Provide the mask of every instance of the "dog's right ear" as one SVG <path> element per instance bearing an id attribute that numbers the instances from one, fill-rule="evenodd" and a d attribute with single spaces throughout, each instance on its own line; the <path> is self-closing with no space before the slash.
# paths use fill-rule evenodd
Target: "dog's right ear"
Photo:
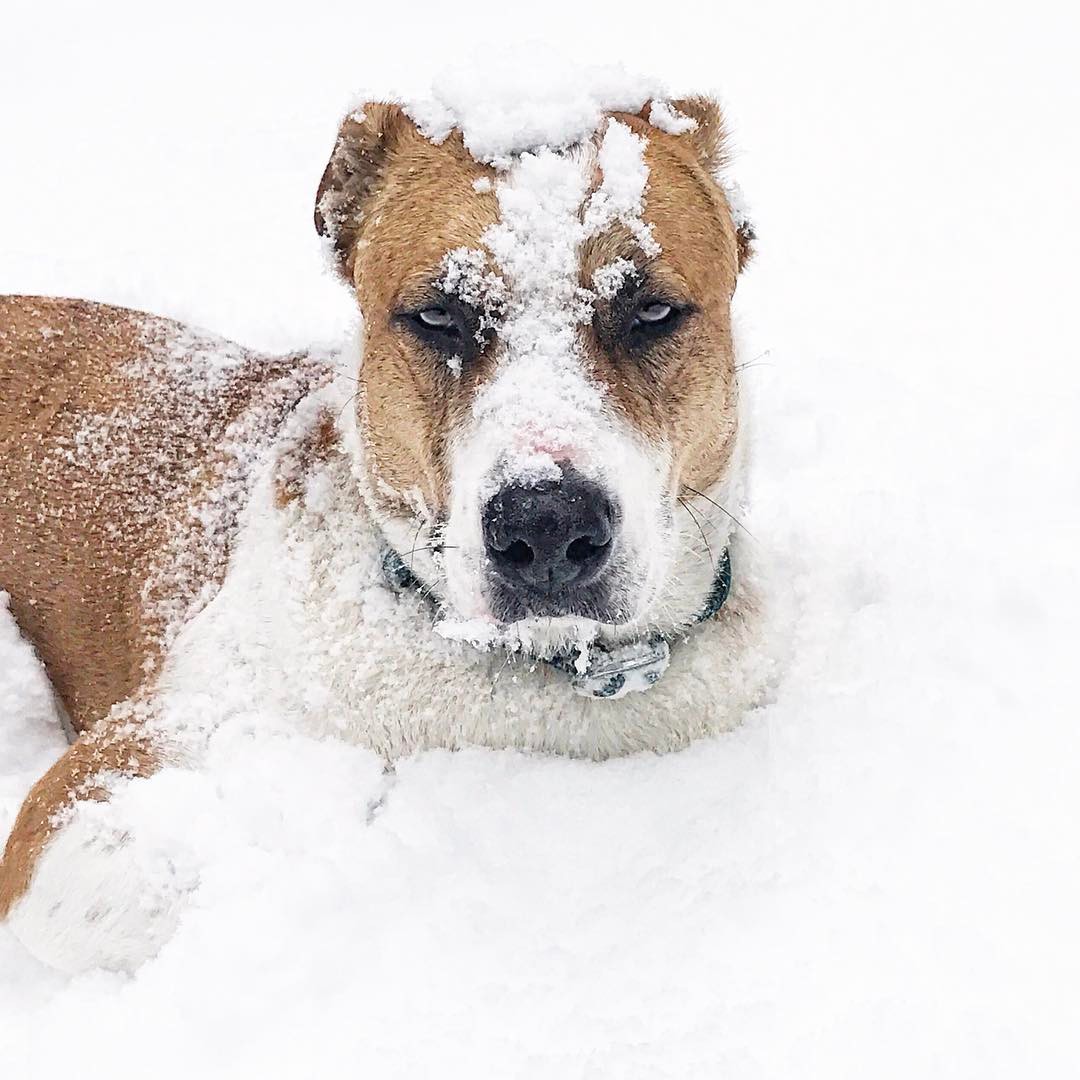
<path id="1" fill-rule="evenodd" d="M 412 122 L 398 104 L 369 103 L 349 114 L 341 124 L 333 152 L 324 172 L 317 192 L 314 216 L 316 230 L 334 247 L 340 274 L 351 283 L 355 244 L 374 196 L 381 183 L 386 164 L 400 135 Z"/>

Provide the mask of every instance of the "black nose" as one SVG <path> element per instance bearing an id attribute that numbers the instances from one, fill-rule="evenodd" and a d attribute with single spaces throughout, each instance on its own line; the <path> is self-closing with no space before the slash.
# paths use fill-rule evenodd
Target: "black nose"
<path id="1" fill-rule="evenodd" d="M 547 594 L 569 586 L 583 586 L 594 580 L 610 557 L 613 534 L 613 507 L 601 488 L 586 479 L 571 467 L 563 466 L 562 479 L 530 486 L 515 484 L 501 489 L 484 507 L 482 520 L 484 541 L 491 564 L 508 584 Z"/>

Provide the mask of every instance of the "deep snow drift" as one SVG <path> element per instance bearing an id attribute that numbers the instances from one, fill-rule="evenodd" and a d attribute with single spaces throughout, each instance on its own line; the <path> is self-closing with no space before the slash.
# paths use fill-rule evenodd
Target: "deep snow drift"
<path id="1" fill-rule="evenodd" d="M 759 7 L 703 26 L 699 48 L 648 34 L 654 69 L 678 90 L 713 89 L 718 70 L 739 123 L 736 175 L 748 192 L 763 241 L 736 297 L 748 340 L 743 386 L 753 415 L 752 533 L 775 552 L 798 606 L 795 657 L 775 700 L 734 734 L 676 755 L 597 763 L 479 752 L 422 755 L 387 777 L 368 753 L 282 734 L 218 739 L 207 775 L 163 774 L 147 803 L 148 829 L 181 830 L 201 882 L 174 940 L 132 979 L 98 973 L 69 981 L 38 966 L 0 929 L 0 1059 L 8 1076 L 267 1075 L 608 1077 L 1069 1076 L 1077 1060 L 1080 749 L 1076 720 L 1078 467 L 1076 333 L 1062 318 L 1077 214 L 1062 178 L 1075 173 L 1064 29 L 996 28 L 972 8 L 877 26 L 860 9 Z M 0 115 L 8 166 L 0 180 L 0 290 L 67 292 L 138 305 L 272 348 L 340 338 L 350 317 L 350 300 L 320 272 L 309 208 L 339 107 L 355 83 L 399 85 L 400 55 L 357 73 L 356 41 L 371 37 L 370 15 L 325 14 L 316 43 L 295 23 L 171 27 L 167 51 L 124 18 L 90 50 L 81 24 L 14 26 L 20 45 L 0 79 L 6 101 L 33 85 L 32 106 Z M 22 794 L 62 745 L 41 673 L 0 612 L 0 830 L 6 830 Z M 446 45 L 412 40 L 419 74 Z M 633 54 L 633 35 L 603 21 L 604 40 Z M 264 58 L 289 49 L 286 78 Z M 56 130 L 77 94 L 79 123 Z M 1002 84 L 1003 56 L 1024 86 Z"/>

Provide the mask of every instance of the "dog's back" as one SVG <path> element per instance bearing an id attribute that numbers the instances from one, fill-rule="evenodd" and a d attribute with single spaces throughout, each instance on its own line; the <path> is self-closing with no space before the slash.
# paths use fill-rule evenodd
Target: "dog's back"
<path id="1" fill-rule="evenodd" d="M 154 665 L 163 645 L 154 625 L 152 569 L 170 561 L 169 539 L 205 491 L 218 489 L 252 457 L 317 378 L 311 366 L 294 357 L 271 360 L 166 320 L 119 308 L 73 300 L 0 296 L 0 587 L 10 593 L 12 612 L 39 652 L 76 729 L 81 731 L 138 688 Z M 164 586 L 175 596 L 178 575 L 212 579 L 222 568 L 238 506 L 215 518 L 216 565 L 170 566 Z M 244 416 L 255 416 L 244 428 L 245 447 L 222 447 Z"/>

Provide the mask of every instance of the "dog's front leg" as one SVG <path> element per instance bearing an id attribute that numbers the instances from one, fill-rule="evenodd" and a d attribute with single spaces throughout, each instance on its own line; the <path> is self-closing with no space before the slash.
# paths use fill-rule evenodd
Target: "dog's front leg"
<path id="1" fill-rule="evenodd" d="M 31 790 L 14 823 L 0 866 L 0 916 L 30 951 L 50 965 L 72 973 L 96 966 L 128 971 L 156 952 L 173 931 L 184 893 L 192 887 L 189 873 L 170 856 L 167 845 L 148 843 L 114 806 L 127 786 L 141 784 L 168 762 L 162 739 L 153 733 L 148 708 L 130 705 L 120 708 L 81 736 Z"/>

